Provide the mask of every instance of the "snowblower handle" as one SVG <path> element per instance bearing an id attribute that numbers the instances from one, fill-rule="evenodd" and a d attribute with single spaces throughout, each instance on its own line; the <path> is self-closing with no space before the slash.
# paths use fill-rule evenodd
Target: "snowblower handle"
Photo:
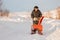
<path id="1" fill-rule="evenodd" d="M 43 15 L 39 20 L 39 23 L 37 24 L 41 24 L 44 17 Z"/>

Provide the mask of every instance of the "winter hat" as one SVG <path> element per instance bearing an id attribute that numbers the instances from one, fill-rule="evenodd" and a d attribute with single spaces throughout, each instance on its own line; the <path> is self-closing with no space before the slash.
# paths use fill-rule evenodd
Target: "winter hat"
<path id="1" fill-rule="evenodd" d="M 34 6 L 34 8 L 38 8 L 38 6 Z"/>

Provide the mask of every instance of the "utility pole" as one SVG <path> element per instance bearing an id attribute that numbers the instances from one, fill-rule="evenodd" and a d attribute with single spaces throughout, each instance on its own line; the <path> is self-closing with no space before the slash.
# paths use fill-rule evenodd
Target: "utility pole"
<path id="1" fill-rule="evenodd" d="M 3 4 L 2 0 L 0 0 L 0 12 L 2 9 Z"/>

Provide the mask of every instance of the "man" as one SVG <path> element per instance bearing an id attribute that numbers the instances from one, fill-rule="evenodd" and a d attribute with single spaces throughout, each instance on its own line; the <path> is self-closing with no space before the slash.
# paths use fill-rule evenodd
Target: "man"
<path id="1" fill-rule="evenodd" d="M 40 17 L 42 17 L 42 14 L 37 5 L 36 7 L 35 5 L 34 9 L 31 14 L 31 17 L 33 21 L 33 25 L 36 24 L 37 25 L 39 21 Z M 37 29 L 32 28 L 31 30 L 31 34 L 35 34 L 38 29 L 36 28 Z M 42 34 L 41 31 L 40 34 Z M 39 31 L 38 32 L 39 34 Z"/>

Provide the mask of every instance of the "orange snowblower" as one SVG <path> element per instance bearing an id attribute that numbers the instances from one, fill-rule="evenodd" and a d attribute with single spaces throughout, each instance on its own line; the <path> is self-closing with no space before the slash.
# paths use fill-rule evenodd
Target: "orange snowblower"
<path id="1" fill-rule="evenodd" d="M 39 20 L 38 24 L 34 24 L 32 25 L 33 29 L 36 29 L 42 33 L 43 29 L 43 28 L 42 24 L 41 24 L 44 17 L 43 15 Z"/>

